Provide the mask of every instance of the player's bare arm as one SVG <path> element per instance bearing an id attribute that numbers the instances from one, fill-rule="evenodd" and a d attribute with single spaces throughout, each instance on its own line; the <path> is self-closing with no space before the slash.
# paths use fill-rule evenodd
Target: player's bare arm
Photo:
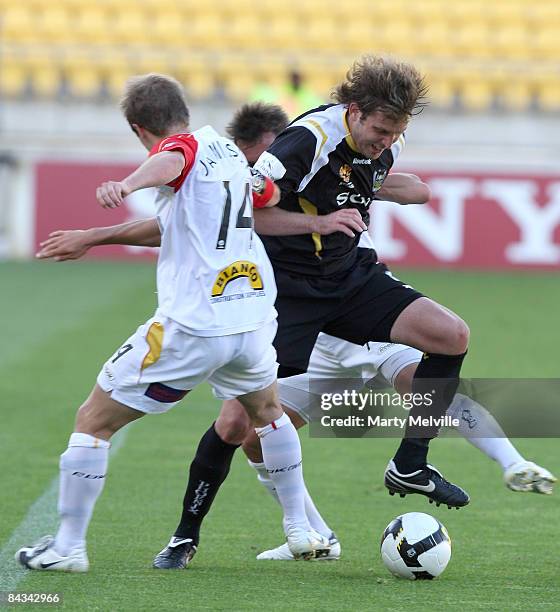
<path id="1" fill-rule="evenodd" d="M 35 255 L 39 259 L 52 259 L 56 261 L 74 260 L 81 258 L 91 247 L 109 244 L 119 244 L 152 247 L 160 246 L 161 236 L 159 226 L 155 218 L 149 218 L 107 227 L 91 228 L 84 230 L 59 230 L 52 232 L 46 240 L 40 243 L 41 250 Z"/>
<path id="2" fill-rule="evenodd" d="M 185 157 L 180 151 L 164 151 L 150 157 L 130 175 L 121 181 L 106 181 L 96 191 L 96 197 L 100 205 L 105 208 L 115 208 L 122 205 L 125 197 L 135 191 L 146 188 L 165 185 L 176 179 L 181 173 L 185 166 Z"/>
<path id="3" fill-rule="evenodd" d="M 279 236 L 295 235 L 317 233 L 324 235 L 340 232 L 352 237 L 367 229 L 358 210 L 354 209 L 342 209 L 326 215 L 314 216 L 288 211 L 276 207 L 269 210 L 254 210 L 255 228 L 257 234 Z"/>
<path id="4" fill-rule="evenodd" d="M 430 187 L 417 176 L 413 174 L 403 173 L 390 173 L 385 180 L 382 187 L 376 194 L 376 199 L 389 201 L 405 205 L 408 204 L 424 204 L 428 202 L 431 197 Z"/>

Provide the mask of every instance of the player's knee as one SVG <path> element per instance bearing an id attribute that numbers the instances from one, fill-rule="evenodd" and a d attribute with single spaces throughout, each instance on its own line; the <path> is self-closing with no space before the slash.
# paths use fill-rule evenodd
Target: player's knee
<path id="1" fill-rule="evenodd" d="M 454 319 L 453 330 L 450 335 L 450 343 L 449 354 L 453 354 L 458 355 L 466 352 L 469 344 L 470 332 L 469 328 L 465 322 L 459 317 L 455 316 Z"/>
<path id="2" fill-rule="evenodd" d="M 274 398 L 269 398 L 253 409 L 251 417 L 252 418 L 253 426 L 258 427 L 264 427 L 282 416 L 283 411 L 279 403 Z"/>
<path id="3" fill-rule="evenodd" d="M 429 349 L 429 352 L 451 355 L 457 355 L 465 353 L 468 347 L 470 331 L 466 323 L 459 317 L 453 313 L 447 312 L 443 318 L 441 318 L 438 326 L 433 348 Z"/>
<path id="4" fill-rule="evenodd" d="M 236 445 L 241 445 L 251 430 L 251 422 L 242 406 L 235 402 L 236 406 L 232 403 L 227 406 L 224 403 L 224 408 L 216 420 L 215 427 L 216 432 L 223 441 L 229 444 Z"/>

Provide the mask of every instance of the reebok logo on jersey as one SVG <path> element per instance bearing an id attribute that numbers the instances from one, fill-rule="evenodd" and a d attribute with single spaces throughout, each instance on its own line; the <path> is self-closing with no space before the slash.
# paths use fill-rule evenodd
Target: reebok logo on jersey
<path id="1" fill-rule="evenodd" d="M 361 165 L 371 165 L 371 159 L 368 159 L 354 158 L 352 163 L 354 164 Z"/>

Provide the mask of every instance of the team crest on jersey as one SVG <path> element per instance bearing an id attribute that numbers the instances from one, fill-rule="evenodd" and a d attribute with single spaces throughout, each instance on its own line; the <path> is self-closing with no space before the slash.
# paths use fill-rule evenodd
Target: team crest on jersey
<path id="1" fill-rule="evenodd" d="M 373 174 L 373 191 L 375 192 L 379 190 L 382 186 L 385 179 L 388 173 L 388 171 L 387 170 L 383 170 L 379 171 L 375 170 Z"/>
<path id="2" fill-rule="evenodd" d="M 345 184 L 350 182 L 352 169 L 349 165 L 345 164 L 344 164 L 340 167 L 339 171 L 339 175 L 342 180 Z"/>
<path id="3" fill-rule="evenodd" d="M 212 292 L 212 298 L 222 296 L 226 286 L 232 281 L 239 278 L 244 277 L 248 278 L 250 284 L 253 290 L 263 290 L 263 283 L 259 271 L 256 265 L 249 261 L 236 261 L 220 271 L 213 285 Z"/>

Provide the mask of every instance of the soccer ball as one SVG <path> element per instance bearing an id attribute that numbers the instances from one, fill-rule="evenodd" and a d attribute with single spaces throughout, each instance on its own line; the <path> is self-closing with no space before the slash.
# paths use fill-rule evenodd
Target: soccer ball
<path id="1" fill-rule="evenodd" d="M 420 579 L 432 579 L 440 575 L 445 569 L 451 557 L 451 541 L 445 527 L 434 517 L 425 513 L 411 512 L 399 516 L 392 521 L 384 531 L 381 540 L 381 554 L 383 562 L 389 571 L 395 576 L 411 580 Z"/>

